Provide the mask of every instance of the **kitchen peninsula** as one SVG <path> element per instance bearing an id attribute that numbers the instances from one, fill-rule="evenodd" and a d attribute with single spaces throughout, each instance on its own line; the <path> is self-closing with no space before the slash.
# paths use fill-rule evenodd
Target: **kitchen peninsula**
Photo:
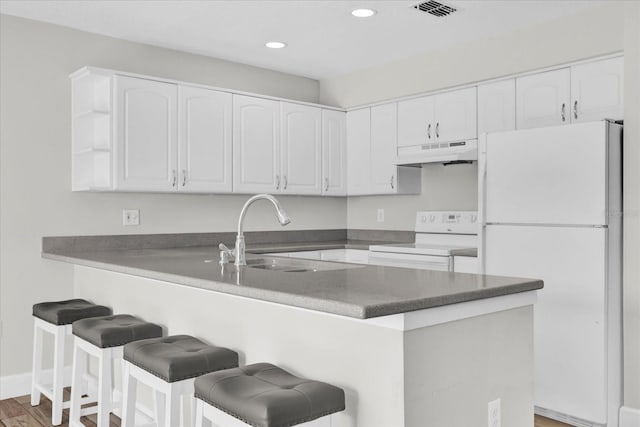
<path id="1" fill-rule="evenodd" d="M 111 306 L 115 313 L 130 313 L 165 326 L 169 334 L 187 333 L 240 352 L 241 364 L 265 361 L 275 363 L 295 374 L 316 378 L 339 386 L 346 391 L 347 409 L 335 417 L 338 426 L 397 426 L 444 425 L 453 426 L 486 425 L 488 402 L 500 398 L 503 425 L 533 425 L 532 381 L 532 309 L 542 282 L 538 280 L 329 262 L 295 260 L 248 253 L 247 266 L 219 265 L 218 250 L 214 246 L 81 251 L 43 248 L 43 258 L 74 264 L 74 295 Z"/>

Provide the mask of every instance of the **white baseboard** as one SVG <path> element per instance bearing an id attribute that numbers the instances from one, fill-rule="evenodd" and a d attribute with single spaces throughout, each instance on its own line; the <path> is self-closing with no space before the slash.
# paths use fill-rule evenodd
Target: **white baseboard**
<path id="1" fill-rule="evenodd" d="M 31 372 L 18 374 L 0 377 L 0 400 L 12 398 L 30 394 L 32 377 Z M 52 383 L 53 377 L 53 369 L 42 370 L 42 382 L 46 384 Z M 63 379 L 65 386 L 69 386 L 71 383 L 71 366 L 66 366 L 64 369 Z"/>
<path id="2" fill-rule="evenodd" d="M 637 409 L 626 406 L 622 406 L 620 410 L 619 417 L 619 427 L 640 427 L 640 409 Z"/>

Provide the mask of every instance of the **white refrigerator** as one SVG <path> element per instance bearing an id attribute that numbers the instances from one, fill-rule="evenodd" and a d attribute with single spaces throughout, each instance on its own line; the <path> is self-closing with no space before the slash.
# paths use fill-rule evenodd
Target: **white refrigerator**
<path id="1" fill-rule="evenodd" d="M 595 122 L 534 129 L 485 134 L 479 140 L 479 213 L 481 224 L 479 252 L 481 268 L 485 274 L 490 274 L 544 279 L 544 288 L 538 292 L 538 301 L 534 308 L 534 401 L 536 413 L 578 426 L 602 425 L 618 427 L 618 412 L 621 405 L 621 242 L 621 148 L 622 126 L 608 121 Z"/>

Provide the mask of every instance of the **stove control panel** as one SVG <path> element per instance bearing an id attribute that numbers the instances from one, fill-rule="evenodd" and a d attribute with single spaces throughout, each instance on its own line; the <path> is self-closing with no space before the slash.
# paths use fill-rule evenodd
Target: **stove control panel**
<path id="1" fill-rule="evenodd" d="M 416 222 L 415 231 L 425 233 L 440 233 L 463 234 L 477 234 L 479 228 L 477 211 L 421 211 L 416 214 Z"/>

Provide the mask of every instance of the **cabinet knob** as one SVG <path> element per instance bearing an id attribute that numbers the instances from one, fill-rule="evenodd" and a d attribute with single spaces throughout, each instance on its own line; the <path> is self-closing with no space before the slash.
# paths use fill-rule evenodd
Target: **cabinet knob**
<path id="1" fill-rule="evenodd" d="M 177 174 L 175 169 L 173 169 L 172 172 L 172 182 L 171 186 L 173 187 L 176 187 L 177 181 Z"/>
<path id="2" fill-rule="evenodd" d="M 574 116 L 575 119 L 579 118 L 578 117 L 578 100 L 575 100 L 573 108 Z"/>
<path id="3" fill-rule="evenodd" d="M 393 174 L 390 179 L 390 185 L 393 190 L 395 188 L 394 184 L 394 180 L 395 176 Z"/>
<path id="4" fill-rule="evenodd" d="M 286 190 L 287 188 L 287 176 L 285 176 L 287 175 L 283 176 L 283 190 Z"/>
<path id="5" fill-rule="evenodd" d="M 564 102 L 561 107 L 561 116 L 562 122 L 565 122 L 566 118 L 566 112 L 565 114 L 566 106 Z"/>
<path id="6" fill-rule="evenodd" d="M 433 125 L 429 124 L 427 128 L 427 131 L 428 139 L 431 139 L 431 126 Z"/>
<path id="7" fill-rule="evenodd" d="M 182 172 L 182 178 L 183 176 L 182 185 L 183 187 L 186 186 L 187 178 L 187 173 L 186 169 L 183 169 Z"/>
<path id="8" fill-rule="evenodd" d="M 280 186 L 280 175 L 277 174 L 276 177 L 276 190 L 279 190 Z"/>
<path id="9" fill-rule="evenodd" d="M 436 138 L 439 138 L 439 122 L 437 122 L 436 125 L 435 130 Z"/>
<path id="10" fill-rule="evenodd" d="M 327 178 L 325 178 L 325 192 L 328 191 L 329 187 L 329 179 Z"/>

